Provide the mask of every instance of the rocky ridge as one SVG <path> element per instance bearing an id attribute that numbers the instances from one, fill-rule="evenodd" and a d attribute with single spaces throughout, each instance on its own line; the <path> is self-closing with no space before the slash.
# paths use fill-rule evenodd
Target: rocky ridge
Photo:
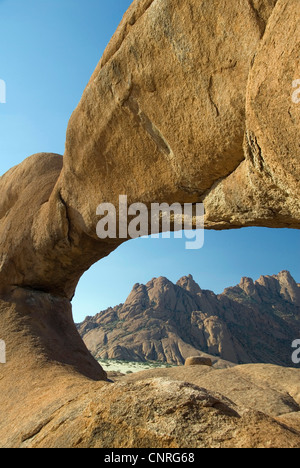
<path id="1" fill-rule="evenodd" d="M 228 288 L 219 296 L 210 291 L 202 290 L 191 275 L 181 278 L 176 285 L 164 277 L 151 279 L 146 285 L 136 284 L 125 303 L 101 312 L 94 317 L 88 317 L 77 327 L 86 345 L 96 358 L 113 359 L 120 359 L 132 361 L 159 361 L 177 365 L 183 364 L 188 357 L 206 353 L 237 364 L 262 362 L 288 366 L 293 366 L 291 344 L 298 336 L 300 329 L 300 288 L 288 271 L 282 271 L 278 275 L 261 277 L 255 282 L 249 278 L 243 278 L 238 286 Z"/>

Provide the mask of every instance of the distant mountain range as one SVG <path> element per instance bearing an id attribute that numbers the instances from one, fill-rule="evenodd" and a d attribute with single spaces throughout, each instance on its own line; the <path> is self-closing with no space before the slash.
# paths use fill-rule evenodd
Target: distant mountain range
<path id="1" fill-rule="evenodd" d="M 243 278 L 238 286 L 227 288 L 220 296 L 208 290 L 202 290 L 191 275 L 182 278 L 175 284 L 163 277 L 153 279 L 145 285 L 136 283 L 125 303 L 101 312 L 93 317 L 87 317 L 82 323 L 77 325 L 79 332 L 90 351 L 97 358 L 137 361 L 158 361 L 182 365 L 187 357 L 206 353 L 234 363 L 269 363 L 293 367 L 291 356 L 293 351 L 291 345 L 294 340 L 300 338 L 300 287 L 288 271 L 283 271 L 276 276 L 263 276 L 255 282 L 249 278 Z"/>

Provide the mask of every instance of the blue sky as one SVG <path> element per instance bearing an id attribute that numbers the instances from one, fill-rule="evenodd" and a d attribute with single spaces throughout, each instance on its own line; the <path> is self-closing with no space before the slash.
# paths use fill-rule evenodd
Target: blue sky
<path id="1" fill-rule="evenodd" d="M 6 82 L 7 89 L 6 104 L 0 104 L 0 173 L 2 174 L 32 154 L 40 152 L 51 152 L 63 154 L 67 124 L 71 114 L 77 105 L 84 89 L 104 50 L 131 1 L 127 0 L 112 0 L 108 2 L 101 0 L 0 0 L 0 47 L 1 53 L 0 78 Z M 147 283 L 152 277 L 165 276 L 176 282 L 180 277 L 191 273 L 203 289 L 211 289 L 219 293 L 226 287 L 238 283 L 243 275 L 256 279 L 262 274 L 275 274 L 284 269 L 290 270 L 296 280 L 300 283 L 300 231 L 252 228 L 237 231 L 206 232 L 204 247 L 198 251 L 185 250 L 185 239 L 138 239 L 124 244 L 107 258 L 95 265 L 85 274 L 80 282 L 73 302 L 74 320 L 79 322 L 87 315 L 92 315 L 105 308 L 124 302 L 134 283 Z"/>

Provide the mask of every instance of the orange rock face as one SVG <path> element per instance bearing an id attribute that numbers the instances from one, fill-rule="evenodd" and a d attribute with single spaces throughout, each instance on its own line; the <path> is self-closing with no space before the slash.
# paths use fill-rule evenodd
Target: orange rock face
<path id="1" fill-rule="evenodd" d="M 299 228 L 299 106 L 292 97 L 295 91 L 292 87 L 300 72 L 295 55 L 299 49 L 298 0 L 255 0 L 242 2 L 238 0 L 134 0 L 95 71 L 69 123 L 64 158 L 49 154 L 35 155 L 7 173 L 0 180 L 1 193 L 0 322 L 1 337 L 7 344 L 7 364 L 1 365 L 0 388 L 4 401 L 1 405 L 0 430 L 2 445 L 35 445 L 35 439 L 40 434 L 39 444 L 74 446 L 79 444 L 96 407 L 93 401 L 90 379 L 105 379 L 106 375 L 92 358 L 80 340 L 72 322 L 70 302 L 80 277 L 93 263 L 106 256 L 120 244 L 121 240 L 101 241 L 96 236 L 96 208 L 102 201 L 116 203 L 120 194 L 127 194 L 129 202 L 204 202 L 206 209 L 206 227 L 218 229 L 256 225 Z M 75 401 L 81 391 L 92 394 L 83 398 L 86 411 L 75 424 L 83 430 L 80 437 L 74 438 L 72 413 L 65 413 L 56 427 L 65 434 L 54 442 L 51 423 L 59 413 L 61 407 Z M 272 440 L 268 424 L 260 432 L 261 439 Z M 151 444 L 153 440 L 144 431 L 144 444 Z M 105 418 L 115 418 L 115 413 L 105 409 Z M 157 444 L 170 440 L 167 431 L 165 438 L 157 439 Z M 295 445 L 293 437 L 282 438 Z M 278 434 L 287 429 L 280 425 Z"/>

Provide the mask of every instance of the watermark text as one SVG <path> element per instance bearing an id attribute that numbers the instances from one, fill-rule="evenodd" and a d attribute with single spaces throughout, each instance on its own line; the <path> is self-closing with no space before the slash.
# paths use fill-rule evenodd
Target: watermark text
<path id="1" fill-rule="evenodd" d="M 0 104 L 6 104 L 6 84 L 4 80 L 0 79 Z"/>
<path id="2" fill-rule="evenodd" d="M 119 195 L 119 206 L 116 208 L 112 203 L 103 203 L 98 206 L 96 213 L 101 218 L 97 225 L 97 234 L 100 239 L 133 239 L 145 236 L 150 236 L 153 238 L 159 238 L 161 231 L 163 238 L 171 238 L 171 232 L 173 232 L 174 238 L 183 238 L 183 235 L 187 240 L 185 246 L 187 250 L 197 250 L 202 248 L 204 244 L 204 205 L 200 203 L 193 204 L 189 202 L 183 205 L 174 202 L 171 206 L 166 203 L 152 203 L 150 208 L 146 205 L 142 203 L 135 203 L 128 206 L 128 197 L 125 195 Z"/>
<path id="3" fill-rule="evenodd" d="M 6 346 L 5 341 L 1 340 L 0 341 L 0 364 L 6 364 Z"/>
<path id="4" fill-rule="evenodd" d="M 293 80 L 292 87 L 297 89 L 292 93 L 292 102 L 296 104 L 299 104 L 300 102 L 300 79 Z"/>
<path id="5" fill-rule="evenodd" d="M 300 364 L 300 339 L 296 339 L 298 340 L 294 340 L 292 344 L 292 348 L 296 349 L 295 350 L 292 355 L 292 362 L 295 364 Z"/>

